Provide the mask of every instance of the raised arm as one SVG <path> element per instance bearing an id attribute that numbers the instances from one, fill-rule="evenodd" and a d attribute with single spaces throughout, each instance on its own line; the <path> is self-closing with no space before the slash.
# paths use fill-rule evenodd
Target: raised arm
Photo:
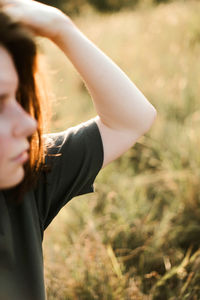
<path id="1" fill-rule="evenodd" d="M 83 79 L 91 95 L 98 115 L 96 121 L 102 137 L 104 148 L 104 162 L 103 166 L 115 159 L 130 148 L 136 141 L 141 136 L 149 130 L 156 116 L 156 110 L 147 100 L 134 84 L 118 66 L 90 41 L 86 36 L 82 34 L 76 26 L 67 19 L 63 19 L 60 24 L 59 34 L 55 37 L 54 42 L 60 47 L 70 60 L 78 71 Z"/>
<path id="2" fill-rule="evenodd" d="M 25 25 L 29 27 L 36 33 L 52 40 L 66 55 L 80 74 L 86 85 L 92 97 L 97 113 L 95 120 L 100 130 L 104 148 L 104 166 L 118 157 L 130 148 L 137 140 L 141 136 L 149 130 L 156 116 L 156 110 L 148 101 L 145 97 L 118 66 L 90 41 L 76 26 L 67 16 L 56 9 L 36 2 L 31 0 L 16 0 L 10 1 L 0 0 L 0 2 L 10 4 L 5 6 L 9 14 L 11 14 L 22 21 Z"/>

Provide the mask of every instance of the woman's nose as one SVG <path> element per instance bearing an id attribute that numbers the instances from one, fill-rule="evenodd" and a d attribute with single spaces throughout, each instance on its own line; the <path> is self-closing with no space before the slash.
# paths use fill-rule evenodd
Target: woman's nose
<path id="1" fill-rule="evenodd" d="M 13 130 L 14 135 L 18 137 L 21 136 L 26 137 L 30 136 L 36 131 L 37 127 L 37 121 L 33 118 L 18 104 L 18 109 L 16 121 Z"/>

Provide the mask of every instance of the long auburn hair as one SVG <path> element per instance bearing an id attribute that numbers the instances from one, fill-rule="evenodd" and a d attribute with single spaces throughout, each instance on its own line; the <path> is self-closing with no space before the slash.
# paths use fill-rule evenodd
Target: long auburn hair
<path id="1" fill-rule="evenodd" d="M 26 112 L 28 112 L 38 123 L 37 131 L 29 138 L 30 148 L 30 160 L 24 165 L 25 173 L 23 181 L 17 186 L 11 189 L 13 195 L 15 195 L 15 202 L 20 203 L 25 192 L 36 184 L 41 170 L 47 169 L 45 162 L 46 147 L 43 141 L 42 135 L 47 129 L 46 127 L 48 119 L 49 109 L 47 96 L 44 91 L 45 87 L 41 85 L 41 80 L 38 62 L 38 56 L 36 44 L 32 34 L 21 24 L 13 20 L 6 14 L 0 10 L 0 43 L 10 54 L 14 62 L 19 78 L 19 86 L 16 97 L 18 102 L 19 102 Z"/>

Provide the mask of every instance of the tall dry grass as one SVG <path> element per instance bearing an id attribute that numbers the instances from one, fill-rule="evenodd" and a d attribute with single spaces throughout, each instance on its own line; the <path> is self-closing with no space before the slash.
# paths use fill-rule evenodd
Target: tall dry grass
<path id="1" fill-rule="evenodd" d="M 146 136 L 141 138 L 136 145 L 120 158 L 101 171 L 96 180 L 96 194 L 79 197 L 71 201 L 59 214 L 47 230 L 44 243 L 45 263 L 45 271 L 48 299 L 88 300 L 97 299 L 105 300 L 137 299 L 152 300 L 178 299 L 183 300 L 200 299 L 200 249 L 200 198 L 199 193 L 200 171 L 200 100 L 200 5 L 198 1 L 183 2 L 179 1 L 153 8 L 108 15 L 100 15 L 88 12 L 75 20 L 79 27 L 125 71 L 155 106 L 158 112 L 158 118 L 152 129 Z M 43 47 L 48 55 L 48 61 L 51 66 L 52 87 L 56 97 L 53 106 L 55 112 L 53 116 L 52 130 L 62 130 L 85 120 L 95 115 L 91 100 L 79 76 L 64 56 L 54 45 L 44 42 Z"/>

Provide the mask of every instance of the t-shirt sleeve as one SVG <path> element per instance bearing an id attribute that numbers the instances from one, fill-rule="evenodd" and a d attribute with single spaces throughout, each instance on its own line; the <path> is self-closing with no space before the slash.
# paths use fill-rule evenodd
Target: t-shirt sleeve
<path id="1" fill-rule="evenodd" d="M 103 164 L 103 146 L 101 136 L 97 125 L 94 120 L 90 120 L 90 121 L 71 128 L 63 132 L 47 135 L 48 144 L 50 144 L 48 153 L 46 156 L 46 162 L 50 167 L 50 171 L 47 173 L 43 173 L 35 190 L 35 194 L 43 230 L 47 227 L 63 206 L 71 199 L 76 196 L 92 192 L 94 191 L 93 183 Z"/>

